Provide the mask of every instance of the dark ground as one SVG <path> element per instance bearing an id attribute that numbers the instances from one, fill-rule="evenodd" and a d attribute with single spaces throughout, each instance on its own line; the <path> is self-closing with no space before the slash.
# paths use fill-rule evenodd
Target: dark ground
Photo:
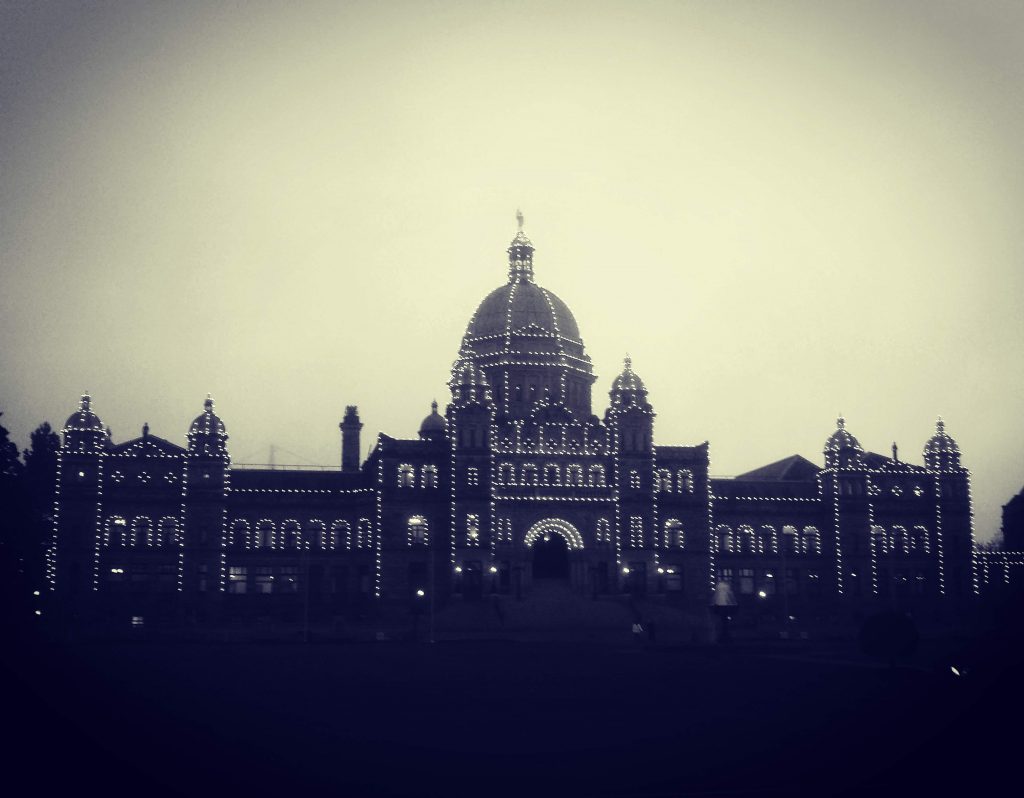
<path id="1" fill-rule="evenodd" d="M 205 795 L 316 794 L 339 796 L 413 795 L 664 796 L 697 795 L 861 795 L 974 794 L 998 784 L 1003 772 L 1012 772 L 1019 750 L 1021 671 L 1011 658 L 969 662 L 967 675 L 956 677 L 948 667 L 956 657 L 936 649 L 907 667 L 888 668 L 869 663 L 853 649 L 790 643 L 666 649 L 476 641 L 439 643 L 259 644 L 134 643 L 26 644 L 3 654 L 10 700 L 5 715 L 13 737 L 3 746 L 8 795 L 80 793 Z"/>

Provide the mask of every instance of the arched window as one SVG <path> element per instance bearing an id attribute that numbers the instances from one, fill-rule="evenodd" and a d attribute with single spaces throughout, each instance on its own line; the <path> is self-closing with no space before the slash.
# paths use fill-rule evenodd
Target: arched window
<path id="1" fill-rule="evenodd" d="M 805 526 L 802 535 L 802 549 L 805 554 L 810 553 L 817 555 L 821 555 L 821 536 L 818 529 L 814 526 Z"/>
<path id="2" fill-rule="evenodd" d="M 413 515 L 407 521 L 407 541 L 408 545 L 427 545 L 429 542 L 429 528 L 427 519 L 420 515 Z"/>
<path id="3" fill-rule="evenodd" d="M 734 549 L 732 529 L 726 525 L 719 525 L 716 529 L 718 545 L 719 551 L 728 553 L 732 553 Z"/>
<path id="4" fill-rule="evenodd" d="M 229 547 L 240 548 L 244 546 L 252 546 L 252 542 L 250 539 L 250 525 L 245 519 L 236 519 L 232 521 L 229 531 L 227 543 Z"/>
<path id="5" fill-rule="evenodd" d="M 641 485 L 641 480 L 640 476 L 639 471 L 634 469 L 629 471 L 629 488 L 636 490 L 640 489 Z"/>
<path id="6" fill-rule="evenodd" d="M 127 546 L 129 542 L 128 529 L 127 520 L 119 516 L 114 516 L 107 519 L 105 542 L 107 546 L 111 545 L 121 547 Z"/>
<path id="7" fill-rule="evenodd" d="M 694 489 L 693 474 L 692 469 L 679 469 L 676 476 L 677 484 L 677 491 L 681 493 L 693 493 Z"/>
<path id="8" fill-rule="evenodd" d="M 522 466 L 522 484 L 526 486 L 536 486 L 538 483 L 537 468 L 535 464 L 527 463 Z"/>
<path id="9" fill-rule="evenodd" d="M 175 547 L 179 544 L 178 531 L 178 523 L 177 518 L 170 516 L 164 516 L 159 523 L 159 537 L 161 545 L 167 547 Z"/>
<path id="10" fill-rule="evenodd" d="M 582 487 L 584 484 L 584 475 L 582 466 L 577 464 L 567 466 L 567 485 L 574 487 Z"/>
<path id="11" fill-rule="evenodd" d="M 515 477 L 513 464 L 505 462 L 500 465 L 499 470 L 499 483 L 507 485 L 515 485 Z"/>
<path id="12" fill-rule="evenodd" d="M 683 526 L 679 519 L 672 518 L 665 520 L 664 527 L 664 546 L 684 549 L 685 542 Z"/>
<path id="13" fill-rule="evenodd" d="M 920 525 L 916 525 L 913 529 L 914 547 L 927 553 L 930 553 L 930 545 L 927 527 Z"/>
<path id="14" fill-rule="evenodd" d="M 415 487 L 415 468 L 410 464 L 399 464 L 397 472 L 397 486 L 400 488 L 410 488 Z"/>
<path id="15" fill-rule="evenodd" d="M 740 525 L 736 531 L 736 541 L 738 545 L 738 550 L 743 553 L 751 553 L 755 551 L 755 536 L 752 527 L 748 525 Z"/>
<path id="16" fill-rule="evenodd" d="M 301 547 L 301 527 L 298 521 L 291 519 L 282 522 L 281 537 L 281 543 L 284 548 L 291 549 Z"/>
<path id="17" fill-rule="evenodd" d="M 276 544 L 275 526 L 274 522 L 268 519 L 262 519 L 257 524 L 257 532 L 258 546 L 261 548 L 274 548 Z"/>
<path id="18" fill-rule="evenodd" d="M 884 528 L 876 525 L 871 527 L 871 537 L 872 547 L 875 554 L 887 554 L 890 549 L 890 542 L 888 534 Z"/>
<path id="19" fill-rule="evenodd" d="M 785 553 L 790 554 L 800 554 L 800 542 L 797 527 L 785 524 L 782 528 L 782 543 Z"/>
<path id="20" fill-rule="evenodd" d="M 775 528 L 770 525 L 762 525 L 758 537 L 758 549 L 761 554 L 778 554 L 778 542 Z"/>
<path id="21" fill-rule="evenodd" d="M 325 524 L 321 519 L 312 519 L 306 524 L 307 532 L 307 545 L 316 548 L 323 549 L 327 547 L 327 536 Z"/>
<path id="22" fill-rule="evenodd" d="M 433 465 L 424 465 L 421 470 L 421 487 L 426 488 L 436 488 L 438 484 L 438 474 L 437 467 Z"/>
<path id="23" fill-rule="evenodd" d="M 550 463 L 545 465 L 544 472 L 544 480 L 546 485 L 553 486 L 561 486 L 561 468 L 556 464 Z"/>
<path id="24" fill-rule="evenodd" d="M 145 516 L 139 516 L 134 519 L 132 527 L 131 542 L 131 546 L 154 546 L 153 524 L 150 518 Z"/>
<path id="25" fill-rule="evenodd" d="M 588 477 L 590 487 L 606 487 L 606 482 L 605 471 L 603 466 L 599 464 L 594 464 L 589 467 Z"/>
<path id="26" fill-rule="evenodd" d="M 372 548 L 373 544 L 373 540 L 372 525 L 369 519 L 363 518 L 358 521 L 357 547 L 362 548 Z"/>
<path id="27" fill-rule="evenodd" d="M 348 521 L 344 520 L 335 520 L 330 526 L 328 542 L 328 549 L 335 550 L 342 546 L 347 550 L 351 550 L 352 546 L 352 528 Z"/>
<path id="28" fill-rule="evenodd" d="M 667 469 L 659 469 L 657 473 L 657 490 L 661 492 L 672 492 L 673 488 L 672 477 L 671 472 Z"/>
<path id="29" fill-rule="evenodd" d="M 611 543 L 611 531 L 609 519 L 602 518 L 597 520 L 596 533 L 596 540 L 600 543 L 608 544 Z"/>

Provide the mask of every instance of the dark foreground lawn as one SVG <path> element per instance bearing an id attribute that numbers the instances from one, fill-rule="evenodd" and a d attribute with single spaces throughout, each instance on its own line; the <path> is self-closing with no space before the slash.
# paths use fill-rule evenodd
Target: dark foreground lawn
<path id="1" fill-rule="evenodd" d="M 481 642 L 425 644 L 180 644 L 143 643 L 24 646 L 4 654 L 10 698 L 4 723 L 13 736 L 4 746 L 6 795 L 98 794 L 255 795 L 564 795 L 568 796 L 803 795 L 973 794 L 997 783 L 1001 771 L 1013 772 L 1021 725 L 1019 674 L 1008 668 L 957 677 L 945 667 L 888 670 L 816 652 L 749 647 L 668 650 Z"/>

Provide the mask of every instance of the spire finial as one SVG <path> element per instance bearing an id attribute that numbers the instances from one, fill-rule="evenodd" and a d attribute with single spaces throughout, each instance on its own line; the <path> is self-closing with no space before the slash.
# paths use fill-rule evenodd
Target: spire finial
<path id="1" fill-rule="evenodd" d="M 845 419 L 841 411 L 837 419 L 837 429 L 845 429 Z"/>
<path id="2" fill-rule="evenodd" d="M 80 410 L 85 411 L 90 410 L 91 397 L 89 391 L 87 390 L 81 395 L 80 406 Z"/>
<path id="3" fill-rule="evenodd" d="M 149 432 L 150 426 L 149 428 L 148 422 L 144 422 L 144 424 L 142 428 L 142 432 L 143 438 L 148 438 Z"/>
<path id="4" fill-rule="evenodd" d="M 516 214 L 516 218 L 519 232 L 522 232 L 524 223 L 524 216 L 521 210 L 517 208 Z"/>
<path id="5" fill-rule="evenodd" d="M 436 399 L 434 399 L 431 404 L 432 411 L 433 413 L 437 413 L 438 407 L 438 403 Z"/>
<path id="6" fill-rule="evenodd" d="M 207 412 L 212 412 L 214 408 L 214 402 L 212 398 L 212 394 L 208 393 L 207 397 L 204 403 L 204 407 Z"/>
<path id="7" fill-rule="evenodd" d="M 632 367 L 632 360 L 630 354 L 626 353 L 624 360 L 624 364 L 626 371 L 630 371 Z"/>
<path id="8" fill-rule="evenodd" d="M 898 447 L 895 441 L 892 444 L 892 458 L 894 462 L 899 462 L 898 457 Z"/>
<path id="9" fill-rule="evenodd" d="M 936 424 L 936 431 L 940 434 L 944 433 L 945 422 L 941 416 L 938 416 Z"/>

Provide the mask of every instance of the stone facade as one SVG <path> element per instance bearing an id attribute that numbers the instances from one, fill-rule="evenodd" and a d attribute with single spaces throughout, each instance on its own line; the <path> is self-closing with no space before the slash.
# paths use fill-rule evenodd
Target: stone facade
<path id="1" fill-rule="evenodd" d="M 627 593 L 704 607 L 718 581 L 729 581 L 740 602 L 840 608 L 887 602 L 943 604 L 975 593 L 969 475 L 941 419 L 919 465 L 865 451 L 840 418 L 824 449 L 824 469 L 796 455 L 731 479 L 709 477 L 709 445 L 654 446 L 654 410 L 629 358 L 613 381 L 602 418 L 592 413 L 593 372 L 575 319 L 566 304 L 534 281 L 532 245 L 521 227 L 509 248 L 509 280 L 486 297 L 471 319 L 450 376 L 451 400 L 442 416 L 435 404 L 412 441 L 380 434 L 366 462 L 359 462 L 361 424 L 356 407 L 348 407 L 342 422 L 342 468 L 318 470 L 232 466 L 225 429 L 210 400 L 191 426 L 184 448 L 151 434 L 115 445 L 85 395 L 64 427 L 53 541 L 47 558 L 51 587 L 77 612 L 150 614 L 197 620 L 259 613 L 272 603 L 308 617 L 340 612 L 353 606 L 500 595 L 528 598 L 537 578 L 564 580 L 583 596 Z"/>

